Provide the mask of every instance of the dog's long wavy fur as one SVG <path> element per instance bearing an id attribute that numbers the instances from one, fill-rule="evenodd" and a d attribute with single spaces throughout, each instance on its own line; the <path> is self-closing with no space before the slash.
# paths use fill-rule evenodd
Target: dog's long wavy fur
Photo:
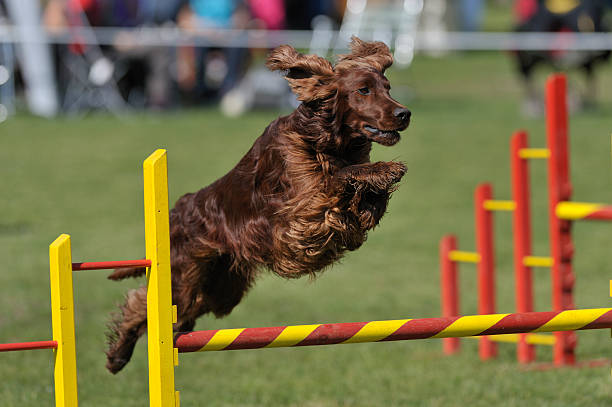
<path id="1" fill-rule="evenodd" d="M 399 140 L 399 132 L 408 126 L 409 111 L 390 97 L 384 71 L 393 61 L 388 48 L 381 42 L 365 42 L 353 37 L 349 54 L 340 56 L 335 66 L 321 57 L 301 54 L 288 45 L 279 47 L 270 53 L 266 64 L 269 69 L 284 71 L 289 85 L 302 103 L 292 114 L 274 120 L 235 167 L 226 175 L 199 191 L 181 196 L 170 213 L 170 230 L 173 303 L 178 307 L 178 321 L 174 327 L 175 331 L 192 330 L 198 317 L 209 312 L 219 317 L 229 314 L 253 284 L 260 270 L 267 269 L 283 277 L 296 278 L 305 275 L 313 276 L 342 257 L 345 252 L 359 248 L 365 241 L 369 230 L 376 226 L 386 210 L 389 197 L 406 171 L 404 164 L 397 162 L 369 162 L 372 141 L 391 146 Z M 107 368 L 115 374 L 129 361 L 137 340 L 146 330 L 146 288 L 142 287 L 127 293 L 125 301 L 110 326 Z M 116 269 L 108 278 L 115 280 L 143 276 L 145 268 Z M 363 83 L 369 84 L 373 91 L 365 92 Z"/>

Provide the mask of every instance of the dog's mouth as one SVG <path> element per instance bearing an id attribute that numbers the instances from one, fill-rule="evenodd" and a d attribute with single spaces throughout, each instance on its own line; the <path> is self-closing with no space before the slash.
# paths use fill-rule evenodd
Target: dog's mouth
<path id="1" fill-rule="evenodd" d="M 386 146 L 390 146 L 394 145 L 398 143 L 400 139 L 400 135 L 399 131 L 403 130 L 403 128 L 388 130 L 379 129 L 368 125 L 364 125 L 364 130 L 366 130 L 366 137 L 373 141 Z"/>

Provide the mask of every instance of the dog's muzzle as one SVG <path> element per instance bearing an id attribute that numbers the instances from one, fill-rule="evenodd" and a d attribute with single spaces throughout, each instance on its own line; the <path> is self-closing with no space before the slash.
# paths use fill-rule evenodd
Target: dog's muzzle
<path id="1" fill-rule="evenodd" d="M 367 125 L 363 127 L 366 131 L 366 137 L 372 141 L 387 146 L 391 146 L 395 144 L 400 141 L 400 136 L 399 131 L 395 130 L 384 130 L 378 129 Z"/>

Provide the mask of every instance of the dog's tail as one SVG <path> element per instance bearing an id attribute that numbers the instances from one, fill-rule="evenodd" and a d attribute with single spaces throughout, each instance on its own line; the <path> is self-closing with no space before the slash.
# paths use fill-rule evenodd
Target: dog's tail
<path id="1" fill-rule="evenodd" d="M 146 267 L 133 267 L 131 268 L 119 268 L 114 270 L 107 278 L 111 280 L 117 281 L 122 280 L 128 278 L 134 278 L 142 276 L 146 273 Z"/>

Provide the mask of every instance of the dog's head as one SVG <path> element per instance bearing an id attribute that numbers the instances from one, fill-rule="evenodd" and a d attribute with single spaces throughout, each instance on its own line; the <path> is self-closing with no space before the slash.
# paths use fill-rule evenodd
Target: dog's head
<path id="1" fill-rule="evenodd" d="M 286 77 L 292 90 L 302 102 L 312 106 L 321 106 L 332 110 L 330 117 L 335 134 L 345 136 L 363 138 L 385 145 L 394 145 L 400 140 L 399 132 L 409 127 L 411 113 L 407 108 L 396 101 L 389 95 L 390 85 L 383 73 L 394 61 L 388 47 L 383 42 L 365 42 L 353 36 L 350 46 L 351 53 L 340 55 L 335 67 L 325 59 L 315 55 L 304 55 L 287 45 L 280 46 L 270 53 L 266 65 L 270 70 L 282 70 L 287 72 Z"/>

